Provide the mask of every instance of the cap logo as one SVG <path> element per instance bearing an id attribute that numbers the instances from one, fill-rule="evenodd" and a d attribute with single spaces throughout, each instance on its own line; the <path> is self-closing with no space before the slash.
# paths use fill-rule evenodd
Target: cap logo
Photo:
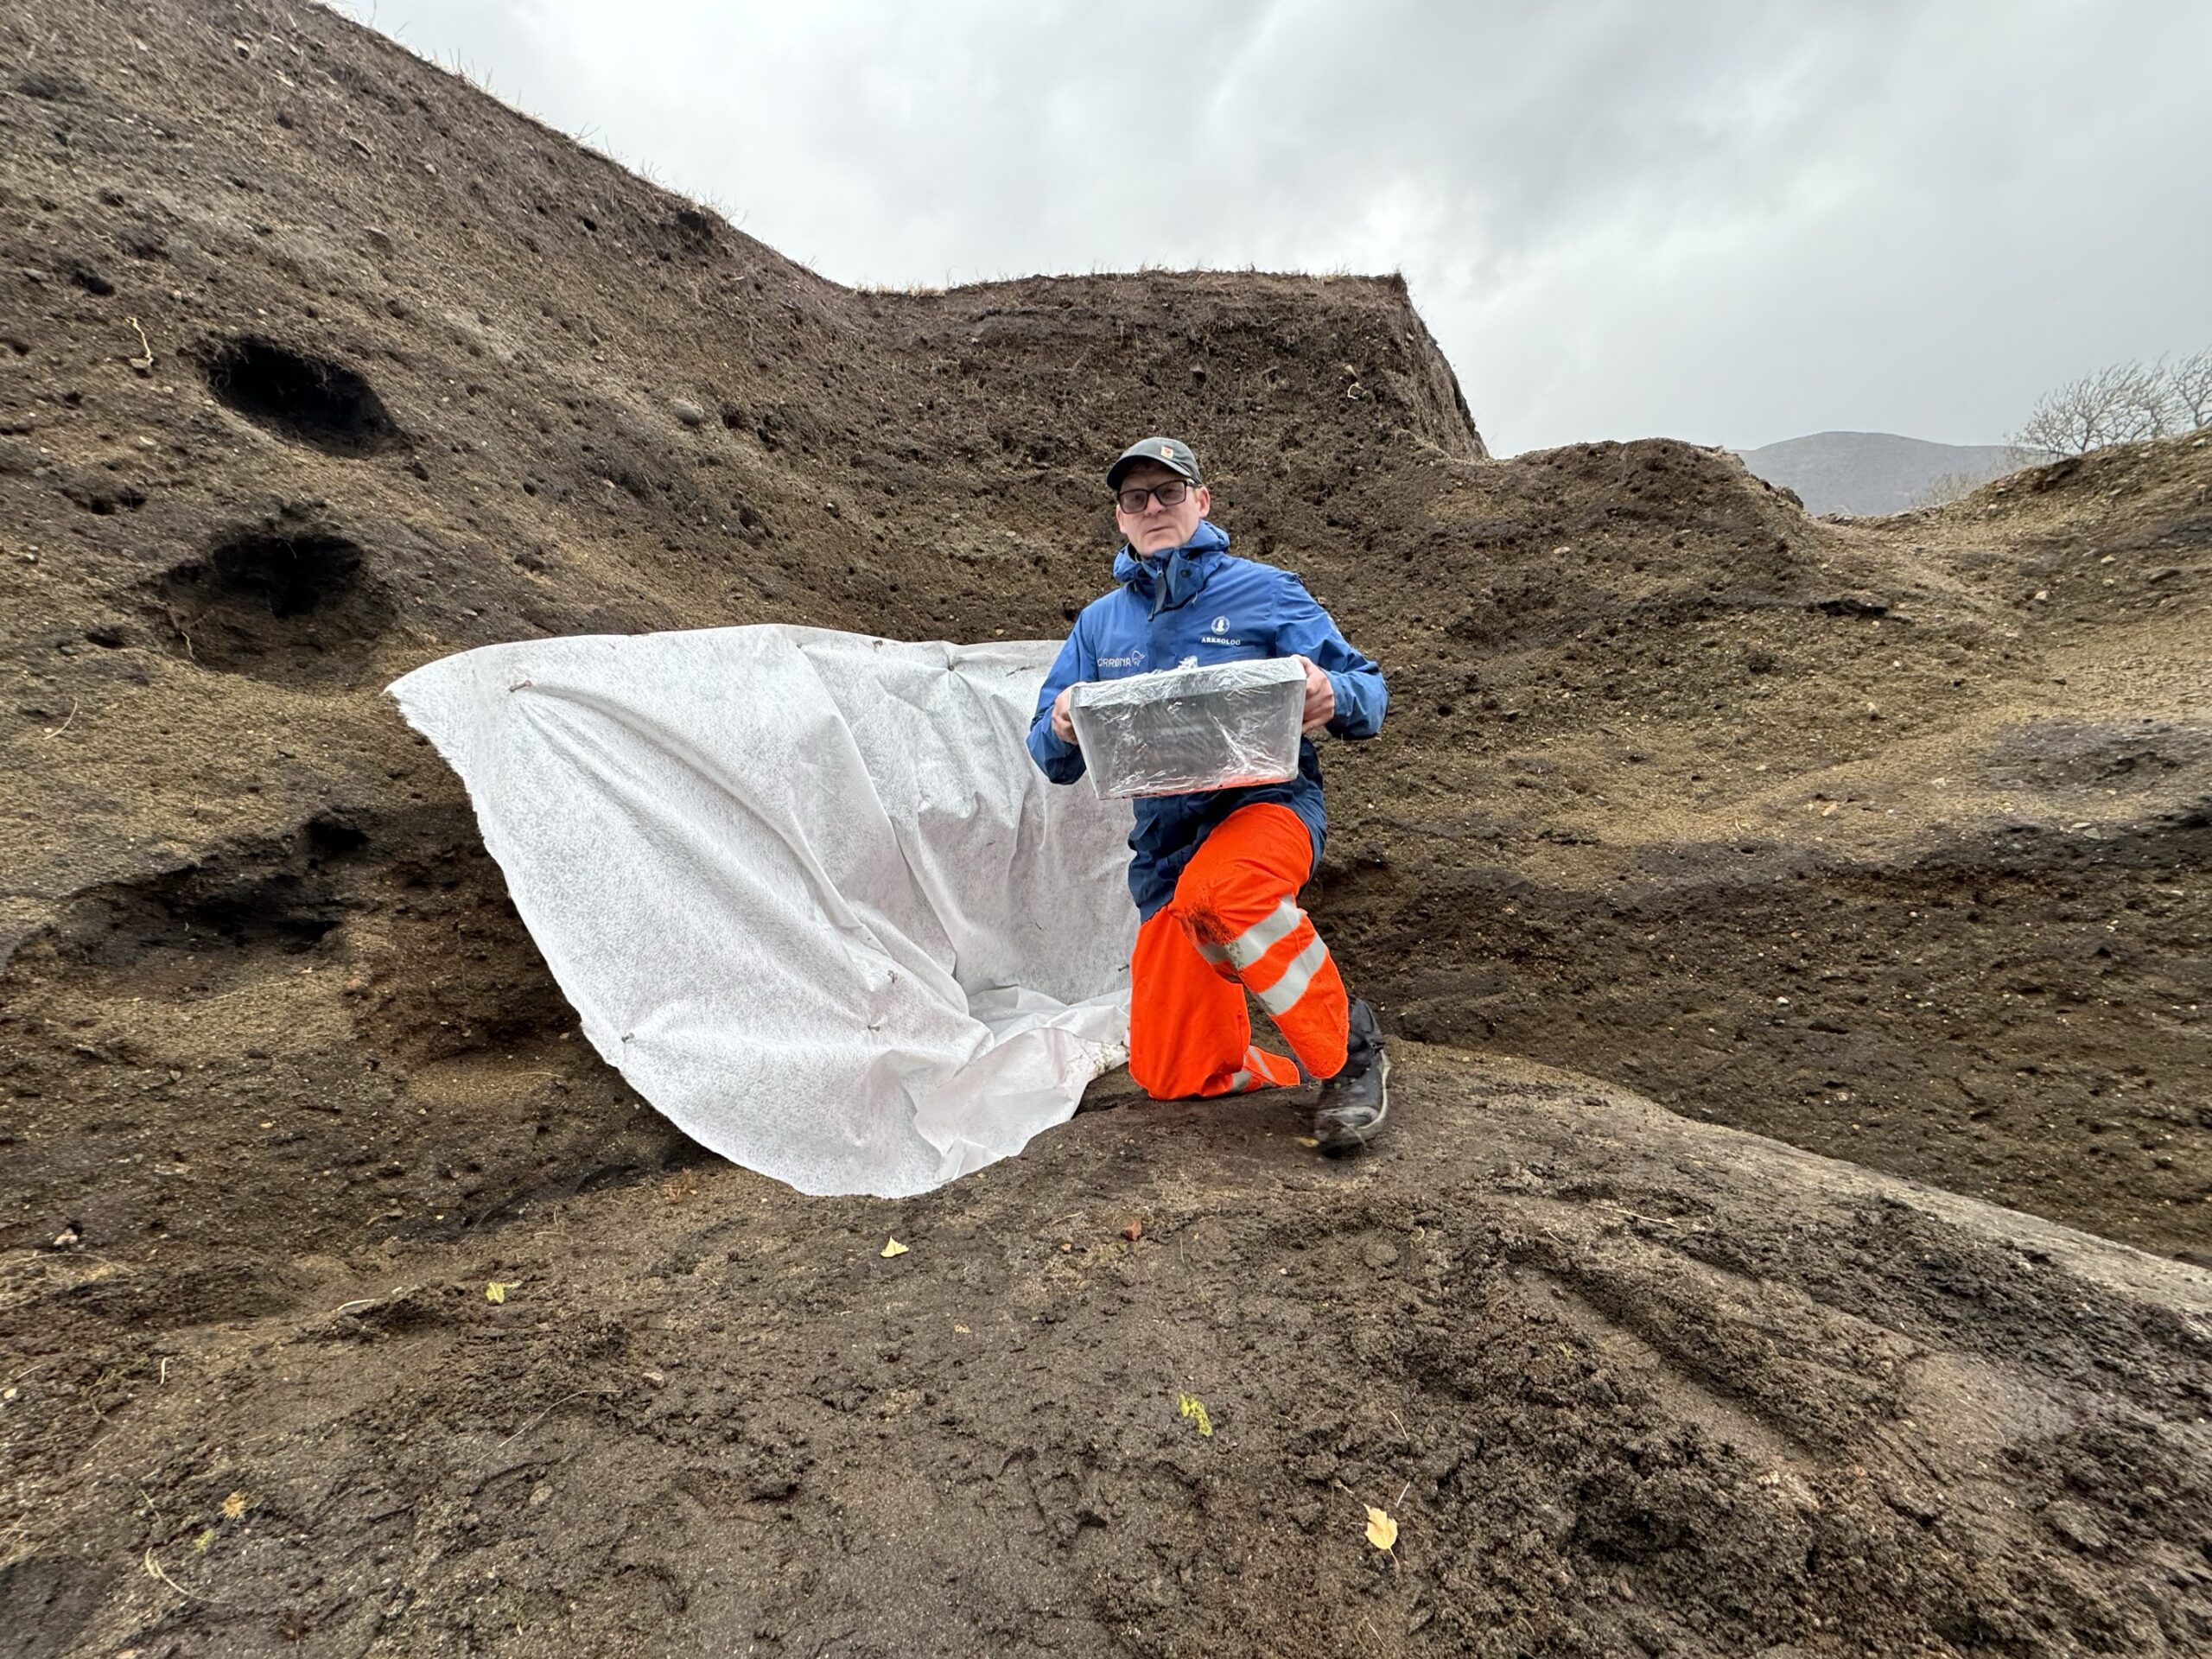
<path id="1" fill-rule="evenodd" d="M 1173 460 L 1174 456 L 1174 447 L 1171 444 L 1163 444 L 1160 448 L 1160 453 L 1163 458 Z"/>

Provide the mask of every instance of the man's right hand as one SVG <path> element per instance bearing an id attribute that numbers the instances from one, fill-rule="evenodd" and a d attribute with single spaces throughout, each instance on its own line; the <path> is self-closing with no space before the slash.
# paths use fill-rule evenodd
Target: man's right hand
<path id="1" fill-rule="evenodd" d="M 1071 720 L 1071 703 L 1072 687 L 1062 690 L 1052 704 L 1051 721 L 1052 733 L 1064 743 L 1072 746 L 1077 745 L 1077 736 Z"/>

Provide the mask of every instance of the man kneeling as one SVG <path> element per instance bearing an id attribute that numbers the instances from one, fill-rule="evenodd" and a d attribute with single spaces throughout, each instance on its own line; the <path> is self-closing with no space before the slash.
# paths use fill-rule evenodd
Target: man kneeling
<path id="1" fill-rule="evenodd" d="M 1291 656 L 1304 663 L 1306 686 L 1298 774 L 1284 782 L 1137 799 L 1128 881 L 1142 921 L 1132 958 L 1130 1074 L 1152 1097 L 1210 1096 L 1325 1078 L 1312 1129 L 1325 1152 L 1353 1152 L 1375 1136 L 1388 1115 L 1388 1059 L 1371 1008 L 1348 997 L 1334 961 L 1294 898 L 1319 861 L 1326 826 L 1319 759 L 1309 734 L 1325 728 L 1343 739 L 1370 739 L 1379 732 L 1388 697 L 1379 665 L 1354 649 L 1294 575 L 1227 554 L 1228 537 L 1206 518 L 1211 501 L 1195 455 L 1181 440 L 1151 436 L 1128 448 L 1107 472 L 1124 544 L 1113 566 L 1117 586 L 1083 610 L 1046 680 L 1027 744 L 1051 781 L 1071 785 L 1085 770 L 1069 709 L 1073 684 L 1172 668 Z M 1294 1062 L 1252 1045 L 1244 999 L 1248 989 L 1268 1014 L 1296 1057 Z"/>

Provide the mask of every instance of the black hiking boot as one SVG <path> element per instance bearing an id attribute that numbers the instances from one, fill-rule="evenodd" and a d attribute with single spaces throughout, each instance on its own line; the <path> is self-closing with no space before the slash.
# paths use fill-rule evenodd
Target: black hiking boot
<path id="1" fill-rule="evenodd" d="M 1364 1000 L 1354 1000 L 1350 1007 L 1346 1061 L 1341 1071 L 1325 1081 L 1313 1115 L 1313 1133 L 1321 1153 L 1339 1156 L 1358 1150 L 1374 1138 L 1385 1122 L 1389 1104 L 1387 1082 L 1389 1063 L 1374 1014 Z"/>

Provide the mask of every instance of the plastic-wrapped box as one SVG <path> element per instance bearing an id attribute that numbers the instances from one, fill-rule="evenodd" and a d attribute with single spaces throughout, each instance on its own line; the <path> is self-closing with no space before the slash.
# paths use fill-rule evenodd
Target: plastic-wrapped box
<path id="1" fill-rule="evenodd" d="M 1097 795 L 1111 798 L 1198 792 L 1288 779 L 1298 770 L 1306 671 L 1296 658 L 1283 658 L 1160 671 L 1074 686 L 1069 712 Z"/>

